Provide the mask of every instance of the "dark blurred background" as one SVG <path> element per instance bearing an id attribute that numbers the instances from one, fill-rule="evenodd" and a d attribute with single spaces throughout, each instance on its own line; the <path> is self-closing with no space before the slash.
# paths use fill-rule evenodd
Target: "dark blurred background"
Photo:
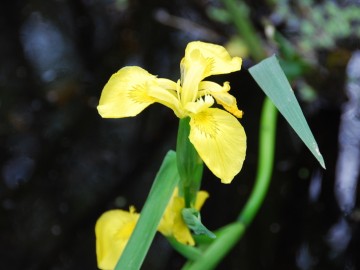
<path id="1" fill-rule="evenodd" d="M 180 77 L 179 64 L 188 41 L 199 40 L 225 45 L 232 53 L 243 57 L 244 65 L 240 72 L 214 78 L 219 81 L 230 80 L 232 90 L 245 114 L 241 121 L 248 135 L 248 151 L 243 170 L 230 185 L 222 185 L 206 168 L 202 187 L 212 195 L 203 208 L 203 221 L 210 229 L 214 230 L 234 220 L 249 196 L 256 175 L 259 116 L 264 95 L 251 78 L 247 69 L 255 64 L 220 1 L 212 0 L 175 1 L 89 0 L 1 1 L 0 9 L 0 269 L 15 270 L 20 269 L 35 270 L 96 269 L 94 226 L 98 217 L 106 210 L 134 205 L 140 210 L 165 153 L 175 147 L 178 120 L 169 109 L 159 105 L 153 105 L 134 119 L 101 119 L 96 109 L 102 88 L 112 74 L 125 65 L 139 65 L 150 72 L 176 81 Z M 277 53 L 296 93 L 326 162 L 327 170 L 323 170 L 280 115 L 279 116 L 274 174 L 269 192 L 262 208 L 244 237 L 217 269 L 360 269 L 360 216 L 358 183 L 360 166 L 360 1 L 304 1 L 266 0 L 260 1 L 240 1 L 247 5 L 249 17 L 269 56 Z M 158 234 L 142 269 L 180 269 L 185 260 L 173 251 L 164 238 Z M 274 31 L 283 39 L 272 39 Z"/>

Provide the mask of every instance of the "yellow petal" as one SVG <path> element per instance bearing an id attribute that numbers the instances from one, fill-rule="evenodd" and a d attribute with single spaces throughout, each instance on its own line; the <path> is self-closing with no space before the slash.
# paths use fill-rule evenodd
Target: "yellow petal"
<path id="1" fill-rule="evenodd" d="M 236 98 L 231 95 L 227 93 L 214 93 L 213 96 L 218 104 L 222 105 L 226 110 L 238 118 L 240 118 L 243 116 L 243 112 L 239 109 L 238 110 Z"/>
<path id="2" fill-rule="evenodd" d="M 162 78 L 157 79 L 157 86 L 153 85 L 155 86 L 149 88 L 148 95 L 152 97 L 155 101 L 164 105 L 168 107 L 173 110 L 177 117 L 184 117 L 184 113 L 178 96 L 177 88 L 179 87 L 178 84 L 170 80 Z"/>
<path id="3" fill-rule="evenodd" d="M 168 236 L 172 236 L 179 242 L 184 244 L 194 246 L 195 242 L 188 227 L 184 222 L 182 216 L 182 210 L 185 206 L 185 202 L 183 197 L 178 196 L 178 188 L 176 188 L 171 198 L 163 216 L 159 225 L 158 229 L 163 235 Z M 206 191 L 198 191 L 195 205 L 195 209 L 200 210 L 205 201 L 209 195 Z"/>
<path id="4" fill-rule="evenodd" d="M 224 82 L 223 86 L 222 86 L 217 83 L 210 81 L 202 81 L 199 86 L 200 93 L 208 94 L 217 93 L 227 92 L 230 90 L 230 86 L 229 82 Z"/>
<path id="5" fill-rule="evenodd" d="M 237 104 L 236 98 L 227 92 L 230 90 L 230 86 L 228 82 L 225 82 L 223 86 L 221 86 L 218 84 L 214 82 L 208 81 L 202 81 L 200 84 L 200 89 L 199 93 L 200 95 L 209 94 L 213 96 L 218 104 L 222 105 L 227 111 L 231 113 L 235 116 L 239 118 L 241 118 L 243 114 L 243 112 L 242 111 L 238 109 Z"/>
<path id="6" fill-rule="evenodd" d="M 183 220 L 182 215 L 182 210 L 185 206 L 185 202 L 183 197 L 175 197 L 173 201 L 172 209 L 175 213 L 174 218 L 174 222 L 172 230 L 172 234 L 178 242 L 182 243 L 186 245 L 194 246 L 195 242 L 193 238 L 189 229 Z"/>
<path id="7" fill-rule="evenodd" d="M 125 67 L 121 69 L 110 78 L 103 90 L 100 98 L 99 105 L 97 108 L 100 115 L 105 118 L 118 118 L 134 116 L 138 114 L 148 106 L 156 101 L 154 98 L 148 95 L 148 88 L 157 83 L 156 82 L 157 78 L 140 67 L 135 66 Z"/>
<path id="8" fill-rule="evenodd" d="M 178 195 L 178 188 L 176 187 L 172 195 L 166 208 L 162 218 L 158 227 L 158 231 L 160 231 L 163 235 L 168 236 L 172 235 L 172 230 L 176 213 L 176 211 L 174 211 L 174 204 L 173 206 L 174 198 L 176 198 Z"/>
<path id="9" fill-rule="evenodd" d="M 189 43 L 186 48 L 185 52 L 185 56 L 183 60 L 183 65 L 187 66 L 191 65 L 194 60 L 197 61 L 198 57 L 194 58 L 194 52 L 199 51 L 203 58 L 207 59 L 207 65 L 210 65 L 210 67 L 205 67 L 202 79 L 211 75 L 224 74 L 240 70 L 242 62 L 242 59 L 238 57 L 231 57 L 224 47 L 219 45 L 197 41 Z"/>
<path id="10" fill-rule="evenodd" d="M 174 215 L 173 235 L 178 242 L 188 245 L 193 246 L 195 245 L 195 242 L 189 229 L 183 220 L 182 215 L 182 210 L 185 206 L 185 202 L 183 197 L 175 197 L 174 199 L 172 208 L 174 212 L 179 214 Z M 197 194 L 197 195 L 194 208 L 199 211 L 202 207 L 206 200 L 209 196 L 208 192 L 200 190 Z"/>
<path id="11" fill-rule="evenodd" d="M 190 231 L 184 222 L 182 218 L 182 210 L 185 206 L 185 202 L 183 197 L 178 196 L 178 188 L 176 188 L 171 198 L 163 216 L 160 222 L 158 229 L 159 232 L 166 236 L 173 236 L 178 242 L 189 245 L 194 245 L 195 243 L 190 232 Z"/>
<path id="12" fill-rule="evenodd" d="M 246 135 L 242 126 L 235 117 L 223 110 L 214 108 L 210 108 L 191 116 L 190 126 L 191 128 L 189 138 L 202 159 L 207 166 L 216 176 L 220 178 L 222 183 L 230 183 L 236 174 L 238 174 L 242 167 L 245 158 L 246 150 Z"/>
<path id="13" fill-rule="evenodd" d="M 185 56 L 182 60 L 180 64 L 181 70 L 181 87 L 182 85 L 181 94 L 181 103 L 185 106 L 189 102 L 194 102 L 197 97 L 199 84 L 204 77 L 205 79 L 205 74 L 209 73 L 208 69 L 212 68 L 210 60 L 203 57 L 199 50 L 195 50 L 186 58 Z"/>
<path id="14" fill-rule="evenodd" d="M 194 208 L 199 211 L 202 207 L 205 202 L 209 196 L 208 192 L 200 190 L 197 194 L 197 196 Z"/>
<path id="15" fill-rule="evenodd" d="M 121 210 L 112 210 L 104 213 L 98 220 L 95 227 L 96 241 L 96 250 L 98 266 L 99 269 L 107 270 L 111 270 L 115 268 L 116 264 L 126 245 L 130 236 L 133 231 L 139 216 L 139 214 L 134 213 L 134 209 L 129 212 Z"/>

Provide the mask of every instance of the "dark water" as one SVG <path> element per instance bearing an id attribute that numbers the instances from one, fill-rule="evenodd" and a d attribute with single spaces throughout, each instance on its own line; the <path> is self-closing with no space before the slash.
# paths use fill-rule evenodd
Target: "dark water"
<path id="1" fill-rule="evenodd" d="M 140 65 L 152 73 L 175 80 L 179 79 L 179 62 L 189 41 L 198 39 L 218 43 L 226 42 L 234 30 L 210 19 L 206 12 L 207 8 L 220 5 L 215 1 L 53 1 L 8 1 L 0 4 L 0 164 L 1 168 L 0 195 L 0 255 L 1 269 L 13 270 L 18 269 L 96 269 L 94 225 L 99 215 L 108 209 L 125 208 L 133 204 L 140 210 L 154 176 L 167 150 L 175 147 L 177 120 L 170 110 L 155 104 L 134 119 L 102 120 L 97 113 L 96 108 L 102 88 L 112 73 L 126 65 Z M 217 269 L 360 269 L 359 252 L 360 247 L 358 183 L 360 162 L 360 56 L 356 46 L 344 46 L 344 40 L 330 50 L 315 51 L 320 72 L 308 76 L 316 91 L 315 98 L 310 101 L 303 100 L 302 105 L 326 162 L 327 170 L 322 169 L 281 117 L 278 122 L 277 151 L 273 178 L 268 195 L 258 215 L 244 237 Z M 219 228 L 236 218 L 250 192 L 254 180 L 257 161 L 258 124 L 263 95 L 245 70 L 254 63 L 246 60 L 242 71 L 219 78 L 230 81 L 240 107 L 246 113 L 242 121 L 248 135 L 248 153 L 244 168 L 231 185 L 223 185 L 206 170 L 203 187 L 212 194 L 203 210 L 203 221 L 211 229 Z M 158 235 L 144 265 L 144 269 L 180 269 L 183 259 L 173 251 L 162 237 Z M 259 5 L 253 4 L 254 21 L 267 12 Z M 176 19 L 185 18 L 186 22 Z"/>

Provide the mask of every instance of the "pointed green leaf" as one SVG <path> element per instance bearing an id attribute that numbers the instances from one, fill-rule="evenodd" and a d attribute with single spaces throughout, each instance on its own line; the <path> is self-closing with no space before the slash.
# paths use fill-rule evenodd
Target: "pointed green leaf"
<path id="1" fill-rule="evenodd" d="M 291 87 L 275 55 L 273 55 L 250 68 L 249 71 L 252 76 L 261 88 L 274 104 L 290 125 L 309 149 L 321 165 L 325 169 L 325 165 L 323 157 L 320 152 L 317 144 L 305 118 L 299 104 Z"/>
<path id="2" fill-rule="evenodd" d="M 169 151 L 165 157 L 153 184 L 144 206 L 141 212 L 139 219 L 135 228 L 120 259 L 116 265 L 115 270 L 139 270 L 154 237 L 159 223 L 168 203 L 179 180 L 179 177 L 177 168 L 176 153 L 173 151 Z"/>

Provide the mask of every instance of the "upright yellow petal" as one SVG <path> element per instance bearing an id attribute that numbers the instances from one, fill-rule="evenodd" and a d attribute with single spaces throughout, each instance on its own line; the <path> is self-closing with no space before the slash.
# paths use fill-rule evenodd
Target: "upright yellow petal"
<path id="1" fill-rule="evenodd" d="M 190 53 L 188 57 L 184 57 L 180 63 L 181 73 L 181 87 L 182 85 L 181 94 L 181 103 L 185 106 L 189 102 L 194 102 L 197 97 L 199 85 L 202 79 L 206 77 L 205 74 L 209 73 L 209 69 L 212 67 L 211 62 L 209 59 L 204 58 L 199 50 L 195 50 Z"/>
<path id="2" fill-rule="evenodd" d="M 238 57 L 234 57 L 232 58 L 224 47 L 219 45 L 197 41 L 189 43 L 186 48 L 185 52 L 185 56 L 183 60 L 182 59 L 182 64 L 186 66 L 191 66 L 194 58 L 194 52 L 198 51 L 201 53 L 202 57 L 208 60 L 207 63 L 209 66 L 204 71 L 202 79 L 211 75 L 224 74 L 240 70 L 241 69 L 242 59 Z"/>
<path id="3" fill-rule="evenodd" d="M 246 153 L 246 135 L 242 126 L 235 117 L 223 110 L 215 108 L 210 108 L 191 116 L 190 126 L 191 128 L 189 138 L 202 159 L 207 166 L 216 176 L 220 178 L 222 183 L 230 183 L 234 177 L 241 170 Z"/>
<path id="4" fill-rule="evenodd" d="M 98 220 L 95 227 L 96 241 L 96 249 L 98 268 L 104 270 L 111 270 L 115 268 L 116 264 L 126 245 L 133 231 L 139 216 L 140 215 L 131 211 L 129 212 L 121 210 L 112 210 L 104 213 Z"/>
<path id="5" fill-rule="evenodd" d="M 148 90 L 152 85 L 156 85 L 157 78 L 140 67 L 134 66 L 129 66 L 121 69 L 116 73 L 112 75 L 108 82 L 105 86 L 100 97 L 99 105 L 97 108 L 100 115 L 105 118 L 118 118 L 135 116 L 151 104 L 155 102 L 154 98 L 148 95 Z"/>

